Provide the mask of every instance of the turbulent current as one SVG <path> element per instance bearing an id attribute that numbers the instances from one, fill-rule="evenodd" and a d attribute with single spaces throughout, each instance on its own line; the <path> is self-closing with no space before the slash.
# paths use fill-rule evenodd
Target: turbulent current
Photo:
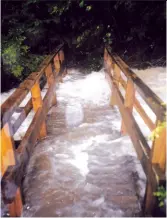
<path id="1" fill-rule="evenodd" d="M 137 158 L 129 137 L 121 137 L 120 132 L 121 119 L 117 108 L 111 108 L 109 104 L 111 92 L 107 82 L 103 71 L 99 72 L 93 72 L 88 75 L 84 75 L 72 69 L 64 79 L 64 82 L 59 84 L 56 91 L 57 95 L 58 103 L 57 107 L 53 107 L 50 111 L 47 117 L 48 134 L 47 138 L 38 144 L 30 160 L 24 184 L 24 192 L 26 205 L 24 206 L 23 216 L 78 216 L 82 217 L 89 216 L 139 216 L 141 209 L 140 201 L 143 196 L 143 190 L 145 179 L 141 166 Z"/>
<path id="2" fill-rule="evenodd" d="M 69 70 L 67 76 L 63 79 L 63 83 L 58 84 L 56 88 L 56 93 L 58 102 L 57 107 L 52 107 L 46 119 L 48 134 L 46 138 L 36 145 L 35 149 L 30 159 L 23 186 L 23 190 L 25 203 L 22 216 L 39 217 L 47 216 L 48 217 L 62 216 L 71 217 L 95 217 L 103 216 L 107 217 L 142 216 L 142 203 L 144 195 L 146 179 L 140 163 L 137 157 L 129 136 L 121 136 L 120 132 L 121 122 L 121 117 L 117 107 L 111 107 L 109 103 L 110 101 L 111 91 L 105 77 L 104 71 L 94 72 L 88 75 L 84 75 L 76 70 Z M 159 68 L 159 78 L 163 84 L 158 90 L 161 95 L 164 84 L 164 68 Z M 14 138 L 22 137 L 27 127 L 28 120 L 21 126 L 20 131 Z M 158 88 L 156 84 L 154 75 L 154 80 L 150 78 L 148 81 L 154 89 Z M 149 131 L 138 121 L 147 138 Z M 133 112 L 137 120 L 139 116 Z M 136 72 L 142 77 L 142 73 Z M 31 119 L 33 114 L 29 114 Z"/>

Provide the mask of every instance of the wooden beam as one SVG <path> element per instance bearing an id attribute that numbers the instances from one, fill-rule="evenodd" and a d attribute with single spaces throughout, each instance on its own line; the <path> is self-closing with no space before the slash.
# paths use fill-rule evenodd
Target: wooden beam
<path id="1" fill-rule="evenodd" d="M 136 88 L 140 94 L 153 111 L 156 115 L 158 115 L 160 114 L 163 120 L 164 115 L 166 111 L 166 106 L 165 106 L 163 101 L 145 84 L 129 67 L 119 56 L 115 55 L 112 56 L 112 57 L 115 62 L 120 68 L 124 74 L 128 77 L 131 77 L 136 86 Z"/>
<path id="2" fill-rule="evenodd" d="M 165 123 L 160 130 L 157 137 L 156 136 L 153 142 L 153 145 L 151 153 L 152 163 L 153 165 L 157 165 L 159 169 L 160 169 L 164 176 L 166 175 L 166 121 L 164 117 L 164 121 Z M 145 197 L 145 210 L 147 214 L 151 213 L 152 212 L 154 208 L 153 207 L 155 203 L 153 202 L 157 201 L 153 195 L 153 193 L 158 190 L 151 188 L 153 187 L 149 185 L 151 184 L 147 184 L 146 192 Z M 159 123 L 161 123 L 159 119 L 157 117 L 156 125 L 158 128 Z"/>
<path id="3" fill-rule="evenodd" d="M 9 196 L 4 193 L 3 198 L 5 202 L 7 202 L 11 203 L 11 199 L 13 199 L 14 200 L 16 192 L 13 192 L 12 187 L 8 185 L 13 182 L 14 186 L 19 187 L 21 184 L 22 179 L 25 173 L 25 170 L 28 163 L 33 150 L 38 138 L 41 126 L 45 119 L 50 107 L 52 103 L 52 98 L 53 92 L 55 88 L 55 84 L 51 84 L 44 98 L 43 104 L 42 107 L 39 107 L 26 133 L 21 142 L 21 143 L 16 152 L 16 159 L 17 161 L 15 166 L 10 166 L 6 171 L 3 177 L 2 178 L 2 188 L 3 190 L 8 189 L 10 194 L 10 196 Z"/>
<path id="4" fill-rule="evenodd" d="M 36 82 L 32 88 L 31 90 L 32 98 L 32 102 L 34 111 L 37 112 L 38 109 L 42 107 L 43 103 L 41 95 L 41 92 L 40 87 L 38 82 Z M 45 136 L 46 138 L 47 132 L 46 127 L 46 123 L 44 121 L 40 128 L 40 139 L 44 138 Z"/>
<path id="5" fill-rule="evenodd" d="M 134 85 L 133 81 L 129 78 L 127 82 L 127 84 L 125 98 L 124 104 L 126 108 L 128 108 L 130 113 L 132 114 L 133 110 L 133 108 L 135 97 L 135 92 Z M 123 120 L 122 119 L 121 129 L 121 133 L 125 135 L 127 133 L 126 128 L 126 127 Z"/>
<path id="6" fill-rule="evenodd" d="M 145 123 L 152 132 L 156 127 L 155 123 L 153 123 L 153 122 L 147 114 L 138 100 L 135 98 L 134 101 L 134 106 L 137 111 L 142 118 Z M 120 81 L 120 83 L 125 90 L 126 90 L 127 85 L 125 81 L 121 78 Z"/>
<path id="7" fill-rule="evenodd" d="M 60 66 L 60 62 L 58 54 L 54 57 L 54 64 L 56 75 L 56 77 L 59 73 L 61 64 Z"/>
<path id="8" fill-rule="evenodd" d="M 119 80 L 124 89 L 127 90 L 125 98 L 125 103 L 123 97 L 119 90 L 118 84 L 114 83 L 114 79 L 110 73 L 107 77 L 111 86 L 114 91 L 118 106 L 124 123 L 127 131 L 132 141 L 139 159 L 142 165 L 144 171 L 147 177 L 147 181 L 146 192 L 144 202 L 144 208 L 146 215 L 151 215 L 156 205 L 156 197 L 152 195 L 157 189 L 158 185 L 166 180 L 165 174 L 166 156 L 166 125 L 162 130 L 158 138 L 154 140 L 152 152 L 150 149 L 147 142 L 135 120 L 132 113 L 133 103 L 138 112 L 141 116 L 148 127 L 153 130 L 156 126 L 148 116 L 134 95 L 134 91 L 128 90 L 128 84 L 123 80 Z M 133 88 L 134 90 L 134 82 L 139 93 L 157 116 L 157 126 L 159 121 L 164 122 L 164 120 L 166 109 L 163 102 L 153 93 L 151 89 L 145 85 L 142 81 L 118 56 L 114 55 L 113 57 L 114 61 L 121 69 L 125 75 L 132 83 Z M 128 102 L 126 100 L 128 95 L 132 95 Z M 130 108 L 128 107 L 130 104 Z"/>
<path id="9" fill-rule="evenodd" d="M 17 131 L 28 115 L 32 108 L 32 99 L 30 99 L 25 106 L 26 107 L 23 107 L 21 112 L 19 116 L 16 120 L 14 124 L 12 125 L 11 126 L 11 132 L 13 136 Z"/>
<path id="10" fill-rule="evenodd" d="M 15 158 L 13 140 L 12 136 L 10 135 L 10 131 L 8 123 L 6 123 L 3 128 L 2 127 L 0 138 L 1 136 L 1 171 L 2 177 L 3 175 L 8 167 L 8 166 L 13 165 L 15 165 L 16 161 L 15 163 Z"/>
<path id="11" fill-rule="evenodd" d="M 52 68 L 51 64 L 49 64 L 45 71 L 45 72 L 47 79 L 48 87 L 53 83 L 55 82 L 54 76 L 53 75 Z M 54 91 L 53 95 L 52 99 L 53 98 L 52 102 L 52 106 L 56 105 L 57 104 L 56 91 Z"/>
<path id="12" fill-rule="evenodd" d="M 143 150 L 148 159 L 150 155 L 150 149 L 149 145 L 148 145 L 146 140 L 136 122 L 134 118 L 132 113 L 130 112 L 129 108 L 125 107 L 124 103 L 124 99 L 118 88 L 112 80 L 112 76 L 110 75 L 108 75 L 108 79 L 110 80 L 110 83 L 112 83 L 112 86 L 115 90 L 116 88 L 115 93 L 117 98 L 119 110 L 120 110 L 122 117 L 127 127 L 127 130 L 130 136 L 132 136 L 134 143 L 135 144 L 140 148 L 136 150 L 139 157 L 139 159 L 143 159 L 141 158 L 143 155 Z"/>
<path id="13" fill-rule="evenodd" d="M 15 158 L 15 149 L 13 144 L 13 140 L 10 134 L 10 132 L 8 124 L 6 123 L 2 129 L 1 132 L 1 175 L 4 176 L 9 166 L 15 166 L 16 163 Z M 20 189 L 17 189 L 16 193 L 14 193 L 14 202 L 13 202 L 10 204 L 8 204 L 9 212 L 10 216 L 13 217 L 20 216 L 22 211 L 22 199 L 20 191 Z M 2 195 L 4 195 L 6 189 L 3 189 L 2 191 Z M 1 186 L 2 188 L 2 185 Z M 12 187 L 13 189 L 13 186 Z"/>
<path id="14" fill-rule="evenodd" d="M 155 123 L 153 123 L 153 122 L 147 114 L 141 105 L 139 101 L 135 98 L 134 102 L 134 106 L 137 111 L 142 118 L 145 123 L 152 132 L 156 127 Z"/>
<path id="15" fill-rule="evenodd" d="M 65 58 L 64 59 L 64 54 L 63 50 L 60 50 L 59 53 L 59 59 L 61 63 L 64 62 Z"/>
<path id="16" fill-rule="evenodd" d="M 121 76 L 121 72 L 119 67 L 115 64 L 113 66 L 113 81 L 119 88 L 119 81 Z M 112 91 L 112 94 L 110 102 L 111 106 L 116 105 L 117 104 L 117 100 L 115 95 L 114 88 Z"/>
<path id="17" fill-rule="evenodd" d="M 27 79 L 23 81 L 15 91 L 1 106 L 1 126 L 5 125 L 6 122 L 9 122 L 12 115 L 17 109 L 22 101 L 26 96 L 31 89 L 35 83 L 35 82 L 39 80 L 44 73 L 48 65 L 63 46 L 63 44 L 61 44 L 54 50 L 53 54 L 48 56 L 41 64 L 36 71 L 36 72 L 31 73 L 27 78 Z"/>
<path id="18" fill-rule="evenodd" d="M 166 126 L 164 126 L 162 130 L 160 132 L 158 137 L 156 137 L 153 143 L 152 154 L 152 163 L 154 164 L 158 164 L 161 170 L 165 173 L 166 169 Z"/>
<path id="19" fill-rule="evenodd" d="M 145 209 L 146 214 L 152 214 L 154 207 L 155 207 L 156 199 L 153 195 L 153 192 L 155 192 L 160 181 L 164 179 L 164 175 L 163 171 L 159 168 L 152 162 L 151 151 L 149 145 L 148 145 L 146 140 L 141 131 L 134 118 L 132 113 L 128 110 L 130 109 L 124 106 L 124 100 L 118 88 L 114 83 L 112 80 L 112 76 L 108 74 L 108 78 L 112 84 L 112 85 L 115 90 L 116 95 L 117 99 L 117 103 L 128 133 L 132 141 L 139 159 L 147 178 L 147 184 L 144 209 Z M 163 138 L 164 140 L 164 136 L 163 134 Z"/>
<path id="20" fill-rule="evenodd" d="M 10 217 L 20 217 L 22 213 L 22 209 L 23 207 L 21 195 L 20 188 L 17 188 L 16 195 L 13 202 L 12 203 L 8 205 L 10 214 Z"/>

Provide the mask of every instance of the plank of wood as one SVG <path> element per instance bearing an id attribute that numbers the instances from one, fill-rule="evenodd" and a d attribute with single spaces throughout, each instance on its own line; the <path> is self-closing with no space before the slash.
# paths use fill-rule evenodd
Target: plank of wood
<path id="1" fill-rule="evenodd" d="M 13 136 L 17 131 L 26 118 L 30 112 L 32 108 L 32 100 L 30 99 L 25 106 L 26 107 L 23 107 L 21 112 L 19 116 L 16 120 L 14 124 L 12 125 L 11 126 L 11 131 L 10 131 Z"/>
<path id="2" fill-rule="evenodd" d="M 137 111 L 140 115 L 145 123 L 152 132 L 156 127 L 155 123 L 153 123 L 153 122 L 147 114 L 138 100 L 135 98 L 134 101 L 134 106 Z M 126 90 L 127 84 L 125 81 L 125 80 L 122 79 L 122 76 L 120 79 L 120 83 L 124 89 L 125 90 Z"/>
<path id="3" fill-rule="evenodd" d="M 139 101 L 135 98 L 134 102 L 134 106 L 137 111 L 140 115 L 147 126 L 148 126 L 151 131 L 153 131 L 156 127 L 155 123 L 153 123 L 153 122 L 147 114 L 141 105 Z"/>
<path id="4" fill-rule="evenodd" d="M 56 78 L 59 74 L 61 66 L 58 54 L 54 57 L 53 61 L 54 59 L 54 66 L 56 74 Z"/>
<path id="5" fill-rule="evenodd" d="M 165 106 L 163 101 L 144 83 L 130 68 L 119 56 L 110 52 L 111 48 L 109 47 L 107 48 L 106 48 L 109 55 L 111 56 L 113 60 L 120 68 L 125 75 L 127 77 L 131 77 L 131 78 L 134 82 L 138 91 L 143 98 L 149 106 L 154 112 L 155 114 L 159 116 L 161 121 L 165 120 L 164 119 L 165 114 L 166 110 L 166 106 Z"/>
<path id="6" fill-rule="evenodd" d="M 136 122 L 133 116 L 130 112 L 129 109 L 124 106 L 124 99 L 118 88 L 114 83 L 112 80 L 112 76 L 110 75 L 107 76 L 107 77 L 110 84 L 112 84 L 111 87 L 115 89 L 116 92 L 115 92 L 117 99 L 117 100 L 119 103 L 119 105 L 118 105 L 123 119 L 127 124 L 129 130 L 128 131 L 129 135 L 133 135 L 133 137 L 136 144 L 137 140 L 139 142 L 138 146 L 141 147 L 141 143 L 143 143 L 142 147 L 144 148 L 147 155 L 149 158 L 150 152 L 150 150 L 149 145 L 148 145 L 146 140 Z M 139 159 L 141 159 L 142 154 L 143 156 L 143 151 L 141 149 L 138 149 L 142 151 L 139 152 Z M 125 115 L 127 112 L 127 116 Z M 129 117 L 129 121 L 128 123 L 128 119 Z M 140 155 L 141 153 L 141 157 Z"/>
<path id="7" fill-rule="evenodd" d="M 61 62 L 61 63 L 65 60 L 64 55 L 64 54 L 63 50 L 60 50 L 59 53 L 59 58 Z"/>
<path id="8" fill-rule="evenodd" d="M 48 86 L 50 86 L 55 80 L 53 73 L 51 64 L 49 64 L 45 71 L 45 72 L 47 79 Z M 53 95 L 52 106 L 56 105 L 57 103 L 56 92 L 54 92 Z"/>
<path id="9" fill-rule="evenodd" d="M 125 124 L 130 137 L 135 148 L 137 154 L 142 166 L 147 178 L 147 186 L 145 198 L 145 211 L 148 215 L 152 213 L 155 206 L 156 200 L 155 196 L 153 196 L 153 194 L 157 189 L 158 184 L 165 178 L 163 171 L 159 168 L 155 167 L 155 164 L 152 163 L 151 156 L 151 152 L 149 147 L 133 116 L 130 112 L 128 108 L 125 108 L 124 104 L 124 100 L 118 88 L 112 81 L 112 77 L 113 76 L 109 75 L 110 81 L 112 84 L 112 88 L 116 89 L 115 90 L 116 95 L 117 99 L 117 103 L 119 107 L 119 109 Z"/>
<path id="10" fill-rule="evenodd" d="M 164 125 L 164 127 L 159 134 L 159 137 L 155 138 L 154 143 L 153 141 L 152 156 L 152 163 L 154 164 L 158 164 L 163 173 L 165 174 L 166 168 L 166 128 Z"/>
<path id="11" fill-rule="evenodd" d="M 113 81 L 119 88 L 119 82 L 121 74 L 120 68 L 115 64 L 113 66 Z M 118 104 L 117 103 L 117 98 L 116 100 L 114 90 L 112 90 L 112 94 L 110 102 L 111 106 Z"/>
<path id="12" fill-rule="evenodd" d="M 38 109 L 42 107 L 43 103 L 41 95 L 41 92 L 40 87 L 38 82 L 36 82 L 32 88 L 31 90 L 32 100 L 33 108 L 36 113 Z M 41 125 L 40 130 L 40 139 L 44 138 L 45 136 L 46 138 L 47 133 L 45 120 Z"/>
<path id="13" fill-rule="evenodd" d="M 166 106 L 165 106 L 163 101 L 145 84 L 129 67 L 121 58 L 116 55 L 114 55 L 113 58 L 114 60 L 118 65 L 121 69 L 124 74 L 128 77 L 132 77 L 131 78 L 134 82 L 138 91 L 143 98 L 156 115 L 160 115 L 162 121 L 164 119 L 164 115 L 166 111 Z"/>
<path id="14" fill-rule="evenodd" d="M 126 89 L 124 104 L 126 108 L 128 108 L 130 113 L 132 114 L 133 110 L 134 103 L 135 97 L 135 92 L 134 85 L 133 81 L 129 78 L 128 79 Z M 122 121 L 121 128 L 121 132 L 122 134 L 126 134 L 127 130 L 126 132 L 126 127 L 123 120 Z"/>
<path id="15" fill-rule="evenodd" d="M 15 163 L 15 154 L 14 150 L 15 151 L 13 143 L 13 139 L 10 134 L 10 131 L 8 123 L 6 123 L 2 129 L 1 132 L 0 136 L 1 144 L 1 175 L 3 176 L 5 172 L 8 167 L 8 166 L 13 165 L 15 165 L 16 161 Z"/>
<path id="16" fill-rule="evenodd" d="M 23 138 L 21 143 L 16 152 L 16 161 L 17 161 L 15 166 L 10 166 L 6 171 L 3 177 L 2 178 L 2 189 L 4 190 L 7 188 L 9 190 L 10 196 L 6 195 L 8 194 L 3 193 L 3 196 L 4 202 L 9 203 L 14 200 L 17 188 L 14 192 L 12 189 L 12 186 L 8 185 L 12 183 L 16 188 L 21 186 L 21 182 L 23 177 L 24 177 L 26 167 L 35 145 L 39 136 L 39 132 L 41 125 L 44 121 L 51 105 L 52 103 L 52 98 L 53 92 L 55 88 L 55 83 L 53 83 L 49 88 L 45 96 L 42 107 L 39 107 L 24 137 Z"/>
<path id="17" fill-rule="evenodd" d="M 7 205 L 9 206 L 9 211 L 10 217 L 19 217 L 21 216 L 23 207 L 21 194 L 20 189 L 19 187 L 16 192 L 16 195 L 14 200 L 11 204 Z"/>
<path id="18" fill-rule="evenodd" d="M 61 44 L 54 50 L 53 54 L 48 56 L 41 64 L 38 68 L 36 72 L 31 73 L 27 78 L 27 79 L 23 81 L 15 91 L 1 106 L 1 126 L 5 125 L 5 123 L 9 121 L 12 115 L 17 109 L 17 108 L 28 93 L 35 83 L 35 82 L 39 80 L 44 73 L 48 65 L 63 46 L 63 44 Z"/>

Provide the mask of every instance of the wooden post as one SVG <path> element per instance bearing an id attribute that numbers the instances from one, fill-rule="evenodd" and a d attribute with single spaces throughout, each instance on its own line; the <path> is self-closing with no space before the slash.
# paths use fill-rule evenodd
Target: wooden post
<path id="1" fill-rule="evenodd" d="M 55 82 L 54 76 L 53 75 L 52 68 L 51 64 L 49 64 L 45 71 L 45 72 L 47 79 L 48 87 L 53 83 Z M 56 92 L 54 93 L 53 94 L 52 106 L 56 105 L 57 103 Z"/>
<path id="2" fill-rule="evenodd" d="M 61 63 L 65 60 L 64 55 L 64 54 L 63 50 L 60 50 L 59 53 L 59 58 Z"/>
<path id="3" fill-rule="evenodd" d="M 166 126 L 164 126 L 161 130 L 159 134 L 159 137 L 155 138 L 151 152 L 151 156 L 152 164 L 156 164 L 164 175 L 165 175 L 166 169 Z M 146 190 L 145 195 L 144 210 L 146 214 L 150 215 L 152 214 L 154 209 L 156 206 L 156 197 L 152 194 L 157 191 L 157 186 L 153 186 L 147 182 Z M 157 124 L 158 126 L 158 122 L 157 120 Z"/>
<path id="4" fill-rule="evenodd" d="M 158 164 L 160 169 L 161 169 L 164 174 L 166 170 L 166 127 L 165 125 L 159 134 L 159 137 L 155 138 L 154 143 L 153 141 L 152 156 L 152 163 L 154 164 Z"/>
<path id="5" fill-rule="evenodd" d="M 133 81 L 129 78 L 127 82 L 127 84 L 125 98 L 124 104 L 126 108 L 128 108 L 131 113 L 133 112 L 133 108 L 135 97 L 135 90 Z M 127 134 L 126 128 L 124 122 L 123 124 L 123 120 L 122 119 L 121 129 L 121 133 L 125 135 L 126 134 Z"/>
<path id="6" fill-rule="evenodd" d="M 114 71 L 113 76 L 113 80 L 115 81 L 113 81 L 117 86 L 118 88 L 119 86 L 119 81 L 121 74 L 120 68 L 116 65 L 118 64 L 115 64 L 111 63 L 111 66 L 113 66 L 113 73 Z M 115 94 L 115 92 L 113 88 L 110 102 L 111 107 L 112 106 L 117 104 Z M 111 68 L 110 66 L 110 70 L 111 72 Z"/>
<path id="7" fill-rule="evenodd" d="M 35 112 L 39 109 L 38 108 L 42 107 L 43 101 L 42 102 L 41 92 L 39 84 L 39 82 L 36 82 L 32 88 L 31 90 L 32 100 L 33 108 Z M 47 136 L 46 125 L 44 121 L 43 123 L 40 130 L 40 139 L 41 139 Z"/>
<path id="8" fill-rule="evenodd" d="M 10 217 L 20 217 L 22 212 L 22 208 L 23 208 L 21 195 L 20 188 L 18 188 L 16 194 L 14 201 L 10 204 L 9 203 L 9 207 Z"/>
<path id="9" fill-rule="evenodd" d="M 8 166 L 13 165 L 15 165 L 15 158 L 13 146 L 13 140 L 10 134 L 9 126 L 7 122 L 2 129 L 1 132 L 1 171 L 2 175 L 3 175 L 5 171 L 6 171 Z"/>
<path id="10" fill-rule="evenodd" d="M 13 144 L 13 140 L 10 134 L 8 123 L 6 123 L 2 129 L 1 132 L 1 171 L 2 177 L 8 167 L 16 164 L 15 157 L 15 152 Z M 14 201 L 10 204 L 8 204 L 9 212 L 10 216 L 12 217 L 21 216 L 23 206 L 22 205 L 22 199 L 20 191 L 20 188 L 18 188 L 16 194 Z"/>
<path id="11" fill-rule="evenodd" d="M 54 64 L 56 75 L 57 76 L 60 70 L 60 62 L 58 54 L 54 57 Z"/>
<path id="12" fill-rule="evenodd" d="M 63 50 L 60 50 L 59 53 L 59 57 L 61 65 L 65 65 L 65 59 Z M 62 78 L 67 74 L 66 67 L 65 67 L 63 72 L 62 73 L 61 77 L 61 81 L 62 83 Z"/>
<path id="13" fill-rule="evenodd" d="M 107 68 L 107 64 L 108 54 L 106 47 L 104 50 L 104 68 L 106 69 Z"/>

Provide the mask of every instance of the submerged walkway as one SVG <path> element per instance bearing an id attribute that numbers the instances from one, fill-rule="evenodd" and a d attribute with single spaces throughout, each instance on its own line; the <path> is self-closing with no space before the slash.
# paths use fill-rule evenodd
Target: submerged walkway
<path id="1" fill-rule="evenodd" d="M 71 70 L 68 75 L 64 78 L 64 83 L 59 84 L 56 91 L 57 95 L 58 103 L 57 107 L 52 107 L 47 117 L 47 124 L 48 134 L 46 138 L 37 144 L 30 161 L 24 183 L 24 188 L 25 204 L 23 212 L 23 216 L 54 217 L 59 216 L 74 217 L 109 216 L 113 217 L 128 216 L 141 216 L 141 207 L 140 202 L 141 198 L 141 183 L 146 181 L 141 177 L 142 169 L 132 145 L 128 137 L 121 137 L 120 132 L 120 116 L 117 108 L 111 108 L 109 104 L 110 90 L 103 71 L 86 75 L 80 74 Z"/>

